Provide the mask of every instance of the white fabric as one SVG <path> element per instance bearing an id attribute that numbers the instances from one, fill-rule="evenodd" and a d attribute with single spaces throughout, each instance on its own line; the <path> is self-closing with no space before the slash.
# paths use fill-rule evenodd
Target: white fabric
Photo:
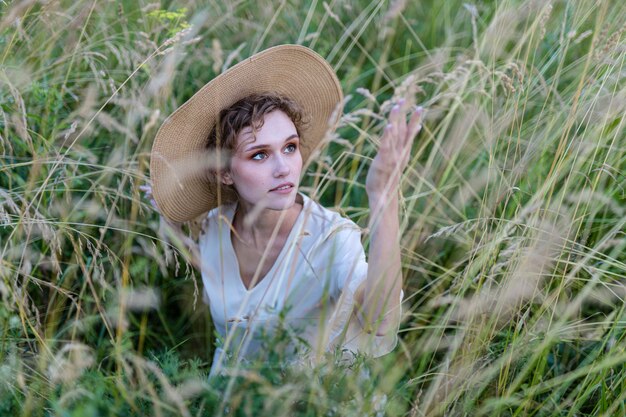
<path id="1" fill-rule="evenodd" d="M 293 337 L 283 353 L 293 362 L 312 361 L 338 346 L 348 353 L 360 351 L 375 357 L 383 355 L 394 349 L 397 343 L 397 327 L 384 336 L 377 336 L 364 332 L 354 312 L 354 296 L 357 289 L 367 276 L 367 266 L 359 227 L 353 222 L 321 206 L 300 192 L 304 205 L 278 258 L 265 277 L 249 290 L 244 286 L 239 273 L 239 265 L 232 245 L 230 227 L 236 208 L 234 204 L 221 206 L 208 213 L 199 241 L 203 284 L 218 338 L 211 374 L 219 373 L 231 360 L 249 359 L 269 354 L 261 348 L 262 344 L 259 338 L 263 332 L 272 332 L 279 324 L 279 314 L 285 307 L 284 326 Z"/>

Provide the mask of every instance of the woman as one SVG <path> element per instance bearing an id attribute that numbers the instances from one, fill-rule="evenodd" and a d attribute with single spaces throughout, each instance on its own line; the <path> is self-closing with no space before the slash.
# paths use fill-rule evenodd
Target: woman
<path id="1" fill-rule="evenodd" d="M 324 137 L 334 129 L 341 113 L 343 97 L 335 72 L 319 55 L 307 48 L 295 45 L 281 45 L 261 52 L 233 67 L 207 84 L 167 119 L 157 134 L 151 156 L 152 193 L 161 214 L 174 225 L 199 217 L 203 223 L 197 245 L 190 243 L 202 275 L 205 293 L 218 335 L 218 343 L 211 371 L 212 376 L 244 359 L 267 357 L 263 338 L 280 327 L 291 337 L 280 351 L 287 361 L 316 360 L 328 350 L 340 349 L 347 353 L 363 351 L 374 356 L 384 355 L 395 347 L 401 314 L 402 287 L 399 241 L 398 202 L 397 191 L 401 174 L 407 163 L 412 142 L 421 127 L 421 108 L 415 109 L 407 125 L 404 103 L 395 104 L 381 139 L 380 148 L 368 171 L 366 189 L 370 205 L 370 247 L 368 264 L 360 239 L 360 230 L 354 223 L 323 207 L 298 190 L 303 167 L 322 144 Z"/>

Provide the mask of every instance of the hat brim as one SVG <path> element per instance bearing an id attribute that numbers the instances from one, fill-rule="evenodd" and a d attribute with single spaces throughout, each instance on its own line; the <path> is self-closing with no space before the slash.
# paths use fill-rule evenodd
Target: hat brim
<path id="1" fill-rule="evenodd" d="M 208 136 L 215 123 L 221 110 L 252 94 L 270 92 L 286 96 L 300 105 L 309 121 L 301 133 L 301 149 L 303 161 L 307 162 L 312 152 L 328 132 L 334 130 L 342 112 L 343 96 L 340 84 L 334 71 L 320 55 L 308 48 L 298 45 L 279 45 L 260 52 L 239 63 L 210 81 L 166 119 L 158 131 L 153 144 L 150 163 L 153 196 L 162 215 L 173 221 L 182 222 L 190 220 L 212 209 L 230 197 L 220 195 L 219 202 L 216 181 L 212 181 L 208 165 L 203 163 Z"/>

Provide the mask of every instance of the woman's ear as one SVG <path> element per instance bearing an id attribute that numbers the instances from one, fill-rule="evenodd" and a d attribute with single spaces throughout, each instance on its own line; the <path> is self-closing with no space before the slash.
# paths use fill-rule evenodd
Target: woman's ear
<path id="1" fill-rule="evenodd" d="M 219 181 L 223 184 L 226 185 L 232 185 L 234 182 L 231 175 L 229 171 L 225 170 L 221 170 L 218 174 Z"/>

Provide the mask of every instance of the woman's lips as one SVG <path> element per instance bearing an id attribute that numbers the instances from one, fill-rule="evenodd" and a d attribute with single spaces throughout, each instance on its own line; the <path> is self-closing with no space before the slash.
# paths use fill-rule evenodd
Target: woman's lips
<path id="1" fill-rule="evenodd" d="M 292 183 L 284 183 L 286 184 L 281 184 L 281 185 L 270 190 L 270 192 L 274 192 L 282 194 L 285 194 L 290 193 L 294 186 Z"/>

